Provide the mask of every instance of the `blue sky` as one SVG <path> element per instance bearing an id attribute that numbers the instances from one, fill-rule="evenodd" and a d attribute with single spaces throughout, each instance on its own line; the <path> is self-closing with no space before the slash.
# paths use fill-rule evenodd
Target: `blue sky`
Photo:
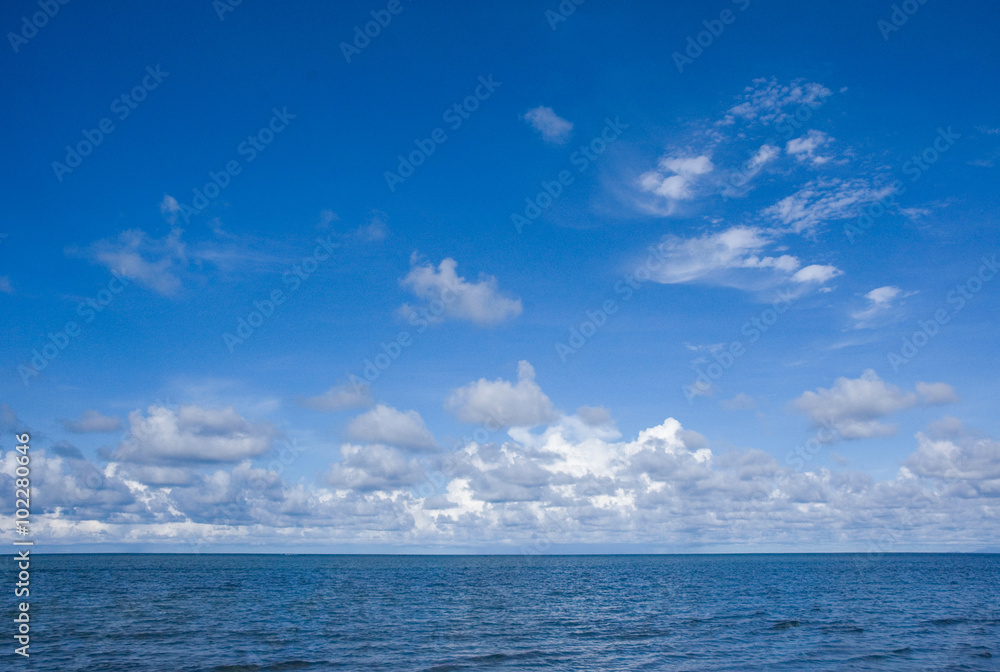
<path id="1" fill-rule="evenodd" d="M 33 531 L 39 543 L 54 549 L 504 551 L 559 550 L 973 550 L 997 545 L 1000 433 L 993 386 L 997 364 L 997 164 L 1000 158 L 995 7 L 989 2 L 840 3 L 836 8 L 750 0 L 685 3 L 505 3 L 501 8 L 400 3 L 182 3 L 136 9 L 67 3 L 46 20 L 37 3 L 13 2 L 0 19 L 7 37 L 0 301 L 3 320 L 3 507 L 13 502 L 14 432 L 32 433 Z"/>

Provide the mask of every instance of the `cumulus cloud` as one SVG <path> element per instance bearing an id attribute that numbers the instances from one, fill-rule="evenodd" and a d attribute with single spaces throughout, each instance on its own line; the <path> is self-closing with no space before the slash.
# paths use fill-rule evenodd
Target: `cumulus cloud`
<path id="1" fill-rule="evenodd" d="M 347 433 L 350 439 L 364 442 L 386 444 L 402 448 L 423 449 L 436 447 L 436 443 L 420 414 L 413 410 L 402 411 L 380 404 L 371 410 L 355 418 L 348 424 Z"/>
<path id="2" fill-rule="evenodd" d="M 540 106 L 527 112 L 522 118 L 541 134 L 544 141 L 555 144 L 564 144 L 571 136 L 573 127 L 572 123 L 560 117 L 550 107 Z"/>
<path id="3" fill-rule="evenodd" d="M 83 412 L 78 420 L 63 419 L 61 422 L 66 430 L 75 433 L 108 433 L 118 431 L 122 426 L 121 418 L 105 416 L 96 410 L 87 410 Z"/>
<path id="4" fill-rule="evenodd" d="M 518 363 L 518 380 L 516 384 L 500 379 L 489 381 L 484 378 L 452 391 L 443 406 L 462 422 L 501 427 L 527 427 L 553 421 L 557 416 L 551 401 L 534 381 L 535 371 L 526 360 Z"/>
<path id="5" fill-rule="evenodd" d="M 810 232 L 826 222 L 857 218 L 862 213 L 865 206 L 885 198 L 894 192 L 893 185 L 877 186 L 866 180 L 858 178 L 849 180 L 835 179 L 824 179 L 812 181 L 790 196 L 763 210 L 762 215 L 777 221 L 789 231 L 796 233 Z"/>
<path id="6" fill-rule="evenodd" d="M 481 326 L 495 325 L 517 316 L 522 312 L 521 298 L 511 298 L 500 292 L 496 278 L 492 276 L 481 276 L 478 282 L 473 283 L 456 274 L 457 262 L 451 258 L 444 258 L 436 268 L 431 263 L 421 264 L 415 252 L 411 258 L 411 268 L 408 274 L 401 282 L 402 286 L 424 302 L 422 306 L 403 305 L 400 309 L 400 315 L 411 320 L 423 319 L 435 324 L 448 319 L 470 321 Z"/>
<path id="7" fill-rule="evenodd" d="M 366 492 L 373 491 L 392 491 L 409 488 L 420 484 L 425 477 L 423 468 L 416 459 L 406 457 L 398 450 L 382 445 L 370 445 L 366 446 L 345 444 L 341 448 L 341 461 L 333 465 L 326 478 L 327 482 L 337 488 Z"/>
<path id="8" fill-rule="evenodd" d="M 333 386 L 322 394 L 300 400 L 300 404 L 307 408 L 320 411 L 333 411 L 370 406 L 374 402 L 371 396 L 370 387 L 366 384 L 359 383 Z"/>
<path id="9" fill-rule="evenodd" d="M 268 451 L 277 435 L 275 428 L 266 423 L 252 423 L 241 416 L 231 407 L 208 409 L 195 406 L 182 406 L 177 410 L 151 405 L 144 416 L 140 410 L 129 413 L 129 432 L 111 456 L 115 461 L 145 463 L 210 462 L 234 462 L 261 455 Z"/>
<path id="10" fill-rule="evenodd" d="M 965 431 L 957 420 L 947 418 L 917 436 L 917 445 L 896 476 L 880 481 L 849 471 L 794 471 L 759 449 L 714 451 L 703 437 L 670 418 L 625 440 L 609 423 L 587 424 L 581 414 L 560 417 L 541 431 L 515 427 L 498 443 L 467 442 L 452 453 L 421 460 L 384 445 L 341 445 L 339 459 L 318 483 L 290 483 L 277 472 L 254 466 L 249 460 L 193 475 L 163 468 L 156 479 L 149 468 L 142 483 L 132 478 L 147 464 L 115 463 L 101 471 L 68 447 L 36 451 L 32 473 L 40 508 L 33 520 L 34 532 L 54 545 L 133 543 L 199 549 L 218 544 L 281 544 L 283 548 L 339 548 L 352 544 L 400 549 L 416 544 L 451 548 L 483 545 L 518 552 L 558 551 L 563 544 L 640 544 L 650 549 L 681 551 L 730 549 L 869 550 L 872 542 L 883 553 L 890 538 L 893 550 L 972 549 L 995 531 L 1000 491 L 1000 443 Z M 12 503 L 14 450 L 0 454 L 0 498 Z"/>
<path id="11" fill-rule="evenodd" d="M 905 392 L 895 385 L 888 384 L 880 378 L 874 370 L 868 369 L 857 379 L 839 377 L 831 388 L 819 388 L 814 392 L 808 391 L 790 404 L 794 410 L 807 415 L 812 426 L 826 428 L 830 433 L 821 439 L 831 441 L 841 438 L 846 439 L 859 439 L 894 435 L 898 428 L 880 421 L 886 417 L 897 412 L 921 404 L 935 404 L 950 403 L 957 400 L 953 389 L 945 383 L 917 383 L 917 392 Z"/>
<path id="12" fill-rule="evenodd" d="M 905 463 L 905 467 L 916 476 L 943 480 L 947 485 L 947 495 L 968 499 L 978 497 L 1000 498 L 1000 441 L 976 435 L 966 430 L 960 421 L 954 418 L 946 418 L 944 422 L 931 427 L 928 432 L 917 433 L 918 449 Z"/>

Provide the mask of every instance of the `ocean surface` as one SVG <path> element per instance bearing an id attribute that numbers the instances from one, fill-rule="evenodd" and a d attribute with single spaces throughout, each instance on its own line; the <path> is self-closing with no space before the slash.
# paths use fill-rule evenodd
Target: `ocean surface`
<path id="1" fill-rule="evenodd" d="M 853 555 L 517 556 L 33 555 L 31 566 L 31 659 L 13 655 L 12 620 L 5 617 L 3 670 L 151 672 L 322 670 L 408 671 L 513 670 L 803 670 L 1000 670 L 1000 555 Z"/>

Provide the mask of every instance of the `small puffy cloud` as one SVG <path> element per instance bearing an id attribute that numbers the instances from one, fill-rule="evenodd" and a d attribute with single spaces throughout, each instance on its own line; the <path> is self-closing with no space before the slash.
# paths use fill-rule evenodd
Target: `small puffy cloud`
<path id="1" fill-rule="evenodd" d="M 122 426 L 121 418 L 105 416 L 96 410 L 87 410 L 83 412 L 78 420 L 63 419 L 61 422 L 66 430 L 75 433 L 108 433 L 118 431 Z"/>
<path id="2" fill-rule="evenodd" d="M 526 360 L 518 363 L 518 380 L 516 384 L 500 379 L 489 381 L 483 378 L 452 391 L 443 406 L 462 422 L 501 427 L 529 427 L 553 421 L 558 417 L 551 402 L 534 380 L 536 372 Z"/>
<path id="3" fill-rule="evenodd" d="M 376 242 L 381 241 L 388 237 L 389 231 L 386 221 L 387 218 L 384 212 L 375 211 L 367 223 L 359 227 L 355 232 L 355 236 L 359 239 L 365 242 Z"/>
<path id="4" fill-rule="evenodd" d="M 876 326 L 894 309 L 896 299 L 910 296 L 916 292 L 904 294 L 900 288 L 895 286 L 884 286 L 872 290 L 865 294 L 867 305 L 862 309 L 854 312 L 850 315 L 855 321 L 855 328 L 860 329 Z"/>
<path id="5" fill-rule="evenodd" d="M 400 309 L 401 316 L 410 319 L 422 318 L 435 323 L 449 319 L 470 321 L 481 326 L 494 325 L 520 315 L 522 308 L 521 298 L 511 298 L 500 292 L 496 278 L 492 276 L 481 276 L 478 282 L 473 283 L 456 274 L 457 262 L 451 258 L 445 258 L 436 268 L 430 263 L 420 264 L 416 252 L 411 258 L 411 270 L 400 284 L 428 305 L 419 308 L 405 303 Z"/>
<path id="6" fill-rule="evenodd" d="M 666 215 L 674 213 L 677 203 L 695 198 L 697 188 L 703 182 L 704 178 L 712 173 L 715 167 L 708 155 L 698 156 L 667 156 L 660 159 L 656 170 L 649 171 L 639 176 L 639 186 L 641 190 L 662 198 L 665 202 L 659 209 Z"/>
<path id="7" fill-rule="evenodd" d="M 573 127 L 572 123 L 560 117 L 549 107 L 539 106 L 527 112 L 522 118 L 541 134 L 544 141 L 555 144 L 564 144 L 570 138 Z"/>
<path id="8" fill-rule="evenodd" d="M 788 141 L 786 148 L 787 153 L 801 162 L 809 162 L 815 166 L 823 165 L 829 161 L 831 157 L 817 154 L 817 150 L 832 142 L 832 138 L 824 132 L 816 130 L 810 130 L 806 135 Z"/>
<path id="9" fill-rule="evenodd" d="M 865 206 L 885 198 L 894 193 L 894 187 L 890 185 L 880 187 L 862 179 L 843 180 L 839 179 L 824 179 L 810 182 L 796 192 L 764 210 L 762 214 L 766 217 L 776 220 L 789 231 L 794 233 L 811 232 L 823 223 L 855 218 L 861 214 Z"/>
<path id="10" fill-rule="evenodd" d="M 812 427 L 825 427 L 834 435 L 824 440 L 832 441 L 839 437 L 845 439 L 858 439 L 894 435 L 897 430 L 895 426 L 882 423 L 882 419 L 894 413 L 921 404 L 933 404 L 950 403 L 957 399 L 951 386 L 943 383 L 917 383 L 917 392 L 905 392 L 898 387 L 884 382 L 874 370 L 867 369 L 858 379 L 838 378 L 830 389 L 819 388 L 814 392 L 808 391 L 792 402 L 791 408 L 808 416 Z"/>
<path id="11" fill-rule="evenodd" d="M 436 442 L 417 411 L 403 411 L 381 404 L 371 410 L 355 418 L 348 424 L 347 433 L 350 439 L 370 443 L 383 444 L 412 449 L 436 448 Z"/>
<path id="12" fill-rule="evenodd" d="M 753 397 L 745 393 L 740 392 L 731 399 L 721 400 L 719 401 L 721 407 L 726 410 L 751 410 L 756 408 L 756 403 Z"/>
<path id="13" fill-rule="evenodd" d="M 843 274 L 842 270 L 830 265 L 815 265 L 815 264 L 803 268 L 798 271 L 792 276 L 792 280 L 797 283 L 812 283 L 823 284 L 830 280 Z"/>
<path id="14" fill-rule="evenodd" d="M 373 402 L 370 391 L 370 387 L 366 384 L 347 384 L 330 387 L 324 394 L 303 399 L 299 403 L 304 407 L 320 411 L 333 411 L 370 406 Z"/>
<path id="15" fill-rule="evenodd" d="M 268 423 L 252 423 L 241 416 L 231 407 L 219 409 L 208 409 L 195 406 L 181 406 L 177 411 L 152 404 L 144 415 L 140 410 L 129 413 L 129 433 L 111 456 L 114 461 L 143 463 L 206 462 L 235 462 L 261 455 L 269 450 L 278 432 Z"/>
<path id="16" fill-rule="evenodd" d="M 176 198 L 170 195 L 165 194 L 160 206 L 160 211 L 166 221 L 172 225 L 176 223 L 177 217 L 180 210 L 180 205 Z"/>
<path id="17" fill-rule="evenodd" d="M 752 81 L 752 85 L 745 88 L 741 97 L 741 102 L 730 109 L 721 124 L 725 125 L 732 124 L 737 118 L 748 121 L 769 124 L 783 121 L 794 114 L 803 105 L 813 108 L 818 107 L 825 99 L 831 95 L 831 91 L 819 83 L 796 80 L 787 85 L 778 84 L 776 79 L 759 78 Z"/>

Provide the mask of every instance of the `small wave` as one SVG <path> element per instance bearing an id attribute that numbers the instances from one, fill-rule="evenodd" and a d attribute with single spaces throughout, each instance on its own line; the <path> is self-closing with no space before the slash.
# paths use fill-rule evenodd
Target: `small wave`
<path id="1" fill-rule="evenodd" d="M 801 625 L 800 621 L 796 620 L 783 620 L 774 624 L 771 629 L 774 630 L 784 630 L 795 627 L 799 627 Z"/>
<path id="2" fill-rule="evenodd" d="M 932 625 L 941 626 L 955 625 L 969 623 L 969 620 L 965 618 L 945 618 L 941 619 L 936 619 L 931 621 Z"/>

